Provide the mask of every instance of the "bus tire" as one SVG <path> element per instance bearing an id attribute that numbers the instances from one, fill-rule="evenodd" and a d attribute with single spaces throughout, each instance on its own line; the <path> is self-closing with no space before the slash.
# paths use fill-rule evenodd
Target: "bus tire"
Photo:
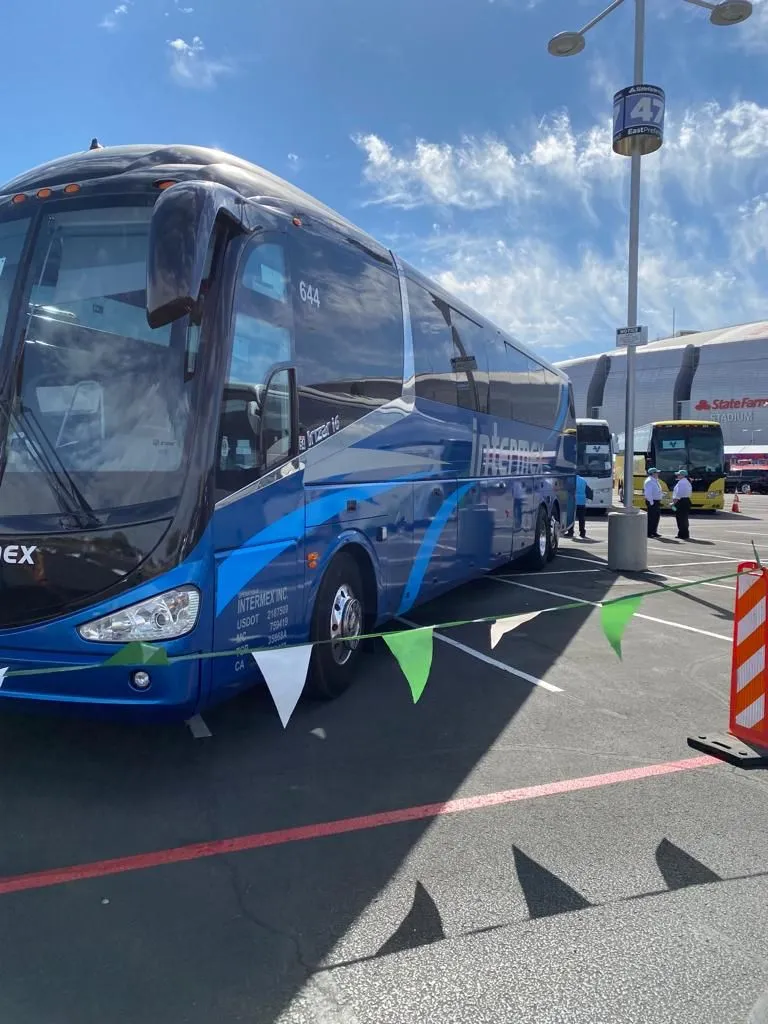
<path id="1" fill-rule="evenodd" d="M 553 505 L 549 521 L 549 527 L 547 541 L 547 548 L 546 561 L 550 562 L 558 555 L 561 527 L 559 506 L 556 501 Z"/>
<path id="2" fill-rule="evenodd" d="M 363 634 L 368 617 L 365 605 L 365 593 L 360 569 L 352 556 L 341 551 L 332 561 L 320 583 L 312 619 L 311 639 L 314 644 L 306 690 L 310 697 L 325 700 L 334 699 L 346 691 L 354 680 L 363 650 L 362 641 L 343 641 L 341 637 L 354 637 Z"/>
<path id="3" fill-rule="evenodd" d="M 538 509 L 535 531 L 534 544 L 525 559 L 526 566 L 534 571 L 538 571 L 546 567 L 550 540 L 549 517 L 546 507 L 542 505 Z"/>

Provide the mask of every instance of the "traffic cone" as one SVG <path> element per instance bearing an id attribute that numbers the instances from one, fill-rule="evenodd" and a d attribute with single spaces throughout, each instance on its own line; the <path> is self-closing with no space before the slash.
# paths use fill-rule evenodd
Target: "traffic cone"
<path id="1" fill-rule="evenodd" d="M 740 508 L 738 494 L 737 490 L 735 490 L 734 495 L 731 512 L 736 513 L 740 513 Z"/>
<path id="2" fill-rule="evenodd" d="M 768 571 L 755 561 L 739 564 L 735 605 L 730 700 L 729 731 L 724 734 L 705 734 L 686 738 L 689 746 L 729 763 L 745 768 L 768 767 L 768 666 L 766 658 L 768 643 L 768 625 L 766 621 L 766 610 L 768 606 Z"/>

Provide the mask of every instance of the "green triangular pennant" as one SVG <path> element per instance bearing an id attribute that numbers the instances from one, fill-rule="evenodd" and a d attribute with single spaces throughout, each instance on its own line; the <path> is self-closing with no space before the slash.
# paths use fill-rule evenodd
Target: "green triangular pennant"
<path id="1" fill-rule="evenodd" d="M 621 641 L 625 630 L 629 622 L 641 604 L 642 595 L 638 595 L 601 605 L 601 623 L 606 638 L 620 659 L 622 659 Z"/>
<path id="2" fill-rule="evenodd" d="M 433 652 L 433 627 L 422 627 L 420 628 L 384 634 L 383 639 L 398 662 L 410 686 L 414 704 L 417 703 L 425 688 L 430 674 Z"/>
<path id="3" fill-rule="evenodd" d="M 755 558 L 755 560 L 759 568 L 763 568 L 754 540 L 750 540 L 752 545 Z"/>
<path id="4" fill-rule="evenodd" d="M 121 648 L 103 664 L 107 666 L 168 665 L 168 657 L 165 648 L 139 642 L 131 642 Z"/>

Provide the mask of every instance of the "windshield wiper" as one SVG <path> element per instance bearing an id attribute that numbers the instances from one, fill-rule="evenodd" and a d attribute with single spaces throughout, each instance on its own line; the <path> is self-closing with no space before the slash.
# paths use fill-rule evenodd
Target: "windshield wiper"
<path id="1" fill-rule="evenodd" d="M 12 420 L 16 419 L 18 426 L 23 427 L 25 447 L 47 478 L 63 512 L 73 517 L 80 528 L 98 527 L 102 525 L 96 514 L 78 487 L 31 410 L 21 407 L 18 412 L 14 412 L 9 403 L 0 399 L 0 409 L 4 414 L 7 424 L 7 431 L 9 436 Z"/>

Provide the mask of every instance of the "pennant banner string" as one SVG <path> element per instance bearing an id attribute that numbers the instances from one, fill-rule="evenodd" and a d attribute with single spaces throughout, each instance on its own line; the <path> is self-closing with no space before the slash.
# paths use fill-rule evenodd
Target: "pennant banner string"
<path id="1" fill-rule="evenodd" d="M 157 645 L 134 642 L 125 645 L 112 655 L 107 661 L 87 664 L 25 669 L 6 669 L 5 678 L 32 676 L 77 671 L 94 671 L 105 667 L 155 665 L 170 665 L 186 661 L 203 660 L 227 657 L 255 655 L 296 649 L 310 646 L 304 642 L 272 648 L 242 646 L 228 650 L 169 656 L 164 648 Z M 661 593 L 678 591 L 739 576 L 737 570 L 725 574 L 675 585 L 658 584 L 655 589 L 598 602 L 577 599 L 558 605 L 539 610 L 536 614 L 540 615 L 587 607 L 607 607 L 635 598 L 649 598 Z M 501 621 L 498 615 L 469 618 L 433 624 L 428 628 L 442 630 L 474 624 L 490 624 Z M 357 640 L 385 638 L 396 634 L 378 632 L 358 635 Z M 314 644 L 330 643 L 332 640 L 314 641 Z M 129 648 L 131 661 L 127 660 Z"/>
<path id="2" fill-rule="evenodd" d="M 426 686 L 431 669 L 433 654 L 433 627 L 429 626 L 383 634 L 384 641 L 396 659 L 410 687 L 414 705 L 418 702 Z"/>
<path id="3" fill-rule="evenodd" d="M 604 635 L 621 661 L 622 659 L 621 640 L 628 624 L 638 609 L 642 601 L 642 596 L 630 596 L 616 602 L 605 604 L 601 607 L 601 622 Z"/>
<path id="4" fill-rule="evenodd" d="M 304 689 L 306 681 L 313 644 L 306 644 L 300 647 L 282 648 L 253 652 L 253 657 L 264 678 L 284 728 L 286 727 Z"/>
<path id="5" fill-rule="evenodd" d="M 491 626 L 490 637 L 491 649 L 495 648 L 504 635 L 516 629 L 525 623 L 537 617 L 541 612 L 536 610 L 535 612 L 523 613 L 497 619 Z"/>

